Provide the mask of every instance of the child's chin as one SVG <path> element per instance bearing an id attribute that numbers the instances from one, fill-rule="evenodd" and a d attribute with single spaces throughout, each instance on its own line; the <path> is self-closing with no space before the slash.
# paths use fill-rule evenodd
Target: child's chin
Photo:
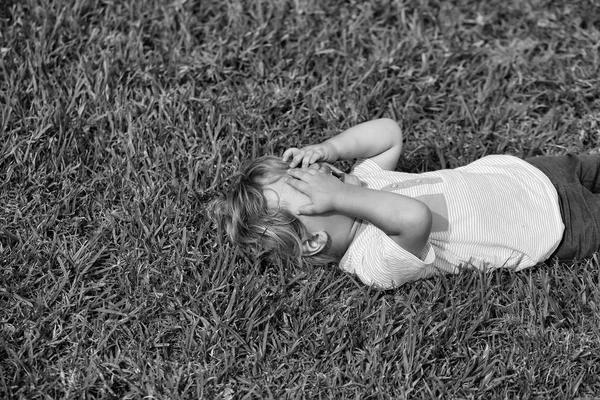
<path id="1" fill-rule="evenodd" d="M 358 177 L 355 176 L 350 174 L 345 174 L 343 178 L 343 182 L 347 184 L 358 186 L 361 186 L 361 182 Z"/>

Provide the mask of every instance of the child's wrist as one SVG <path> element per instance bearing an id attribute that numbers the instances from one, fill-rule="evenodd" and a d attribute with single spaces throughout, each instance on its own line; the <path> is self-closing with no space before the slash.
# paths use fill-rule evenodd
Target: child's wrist
<path id="1" fill-rule="evenodd" d="M 328 150 L 329 155 L 328 159 L 326 161 L 330 162 L 334 162 L 340 159 L 340 154 L 339 150 L 335 144 L 331 139 L 329 139 L 324 142 L 323 141 L 323 145 L 328 147 L 329 152 Z"/>
<path id="2" fill-rule="evenodd" d="M 351 199 L 352 199 L 354 186 L 350 184 L 346 183 L 340 181 L 339 187 L 337 187 L 332 197 L 332 201 L 333 207 L 335 211 L 342 212 L 346 210 Z"/>

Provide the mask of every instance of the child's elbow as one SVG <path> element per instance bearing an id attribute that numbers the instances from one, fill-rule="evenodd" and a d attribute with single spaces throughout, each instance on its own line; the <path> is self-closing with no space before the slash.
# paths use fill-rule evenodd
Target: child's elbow
<path id="1" fill-rule="evenodd" d="M 428 206 L 423 203 L 419 202 L 414 205 L 409 215 L 408 220 L 404 220 L 404 227 L 400 235 L 395 236 L 394 240 L 404 249 L 417 257 L 419 257 L 427 244 L 431 230 L 432 224 L 432 213 Z"/>
<path id="2" fill-rule="evenodd" d="M 415 208 L 414 219 L 414 225 L 413 229 L 414 235 L 422 240 L 424 246 L 427 241 L 429 237 L 431 230 L 433 219 L 432 213 L 428 206 L 424 203 L 420 202 Z"/>
<path id="3" fill-rule="evenodd" d="M 397 143 L 401 146 L 403 141 L 403 137 L 401 128 L 395 120 L 388 118 L 382 118 L 381 121 L 386 126 L 385 130 L 389 132 L 393 138 L 395 143 Z"/>

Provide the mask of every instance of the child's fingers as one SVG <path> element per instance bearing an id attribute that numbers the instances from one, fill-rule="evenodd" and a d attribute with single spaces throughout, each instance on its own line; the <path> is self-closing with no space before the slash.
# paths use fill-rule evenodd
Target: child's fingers
<path id="1" fill-rule="evenodd" d="M 295 156 L 292 163 L 292 167 L 298 166 L 302 168 L 306 168 L 318 161 L 321 157 L 320 152 L 316 152 L 312 150 L 300 150 Z"/>
<path id="2" fill-rule="evenodd" d="M 312 154 L 309 161 L 309 164 L 313 164 L 318 161 L 322 158 L 322 153 L 320 152 L 316 152 Z"/>
<path id="3" fill-rule="evenodd" d="M 303 206 L 301 207 L 299 207 L 296 212 L 298 216 L 299 215 L 307 215 L 311 214 L 305 209 L 308 207 Z"/>
<path id="4" fill-rule="evenodd" d="M 291 169 L 286 172 L 293 178 L 287 177 L 283 180 L 303 193 L 307 194 L 309 184 L 315 175 L 321 174 L 320 170 L 311 168 L 300 170 L 302 169 Z"/>
<path id="5" fill-rule="evenodd" d="M 295 155 L 299 150 L 298 148 L 289 148 L 283 153 L 282 158 L 283 161 L 286 162 L 291 158 L 289 157 L 294 157 Z"/>
<path id="6" fill-rule="evenodd" d="M 311 164 L 308 168 L 309 170 L 312 169 L 322 173 L 330 174 L 330 169 L 328 165 L 319 163 L 317 163 L 319 162 Z"/>
<path id="7" fill-rule="evenodd" d="M 301 150 L 298 150 L 298 151 L 294 156 L 291 162 L 290 163 L 290 168 L 294 168 L 301 165 L 305 157 L 306 152 Z"/>
<path id="8" fill-rule="evenodd" d="M 300 149 L 296 148 L 291 148 L 285 151 L 282 157 L 284 162 L 291 160 L 289 166 L 291 168 L 298 166 L 305 168 L 311 165 L 324 158 L 324 154 L 323 150 L 318 147 L 312 146 L 308 146 Z"/>
<path id="9" fill-rule="evenodd" d="M 298 169 L 289 169 L 287 172 L 287 174 L 294 178 L 290 179 L 289 177 L 286 177 L 285 182 L 289 182 L 288 183 L 292 182 L 297 179 L 300 180 L 302 180 L 302 178 L 304 175 L 303 171 L 302 171 Z"/>
<path id="10" fill-rule="evenodd" d="M 302 206 L 297 209 L 297 214 L 300 215 L 311 215 L 318 214 L 317 209 L 312 205 L 305 205 L 307 206 Z"/>
<path id="11" fill-rule="evenodd" d="M 311 161 L 314 156 L 314 155 L 313 151 L 309 150 L 303 156 L 302 162 L 302 166 L 303 168 L 307 168 L 307 167 L 314 162 Z"/>
<path id="12" fill-rule="evenodd" d="M 331 174 L 331 170 L 330 166 L 326 163 L 314 163 L 308 168 L 313 168 L 317 170 L 322 173 L 329 174 Z"/>
<path id="13" fill-rule="evenodd" d="M 306 194 L 308 186 L 308 184 L 300 179 L 296 179 L 292 177 L 285 177 L 284 182 L 293 187 L 299 191 L 305 194 Z"/>
<path id="14" fill-rule="evenodd" d="M 293 168 L 295 169 L 291 169 L 287 170 L 287 174 L 301 180 L 305 180 L 310 177 L 309 176 L 318 174 L 320 169 L 316 168 L 302 168 L 304 169 L 297 168 Z"/>

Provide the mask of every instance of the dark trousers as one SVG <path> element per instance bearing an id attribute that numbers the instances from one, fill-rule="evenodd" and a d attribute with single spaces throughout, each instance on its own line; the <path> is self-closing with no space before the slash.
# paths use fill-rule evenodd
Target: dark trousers
<path id="1" fill-rule="evenodd" d="M 525 160 L 546 174 L 557 190 L 562 217 L 565 225 L 565 231 L 561 243 L 551 258 L 557 257 L 560 261 L 568 261 L 590 257 L 595 253 L 600 251 L 600 155 L 570 155 L 553 157 L 553 156 L 530 158 Z"/>

